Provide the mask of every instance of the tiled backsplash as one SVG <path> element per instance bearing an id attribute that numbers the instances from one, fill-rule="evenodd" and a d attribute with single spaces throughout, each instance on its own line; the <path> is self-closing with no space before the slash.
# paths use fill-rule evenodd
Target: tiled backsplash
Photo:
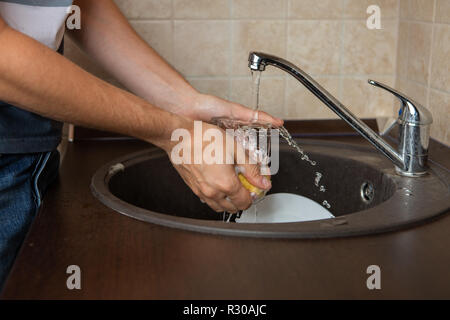
<path id="1" fill-rule="evenodd" d="M 397 73 L 396 87 L 410 96 L 417 101 L 428 107 L 432 113 L 434 121 L 431 132 L 432 137 L 450 146 L 450 0 L 401 0 L 400 13 Z"/>
<path id="2" fill-rule="evenodd" d="M 213 94 L 248 105 L 250 101 L 251 87 L 251 78 L 247 63 L 249 50 L 257 50 L 285 57 L 305 70 L 360 117 L 374 117 L 392 115 L 394 102 L 391 95 L 367 84 L 367 79 L 372 78 L 409 92 L 404 88 L 418 86 L 425 92 L 418 100 L 424 104 L 437 103 L 443 111 L 447 110 L 446 120 L 434 124 L 433 135 L 440 140 L 449 143 L 448 121 L 449 99 L 449 23 L 449 0 L 438 0 L 436 5 L 443 8 L 435 16 L 434 0 L 413 1 L 389 0 L 115 0 L 119 6 L 142 37 L 188 79 L 192 85 L 202 92 Z M 337 118 L 334 114 L 302 86 L 278 70 L 270 67 L 263 73 L 261 88 L 261 109 L 286 119 Z M 66 54 L 83 67 L 106 80 L 110 80 L 107 74 L 100 70 L 67 41 Z M 367 6 L 377 4 L 381 8 L 382 30 L 369 30 L 366 26 Z M 433 43 L 433 58 L 440 59 L 442 66 L 428 69 L 432 43 L 431 34 L 447 40 Z M 424 3 L 431 3 L 431 9 Z"/>

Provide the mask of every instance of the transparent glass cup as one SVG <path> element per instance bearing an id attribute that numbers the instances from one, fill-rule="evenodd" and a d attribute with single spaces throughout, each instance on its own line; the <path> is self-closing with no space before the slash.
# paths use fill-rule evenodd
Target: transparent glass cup
<path id="1" fill-rule="evenodd" d="M 270 123 L 255 121 L 245 121 L 234 119 L 221 117 L 219 118 L 213 118 L 210 122 L 226 131 L 228 135 L 232 135 L 237 143 L 242 146 L 247 156 L 245 161 L 248 163 L 258 165 L 260 169 L 260 174 L 270 180 L 270 169 L 269 169 L 271 150 L 271 130 L 275 128 Z M 268 190 L 262 190 L 252 185 L 242 174 L 242 170 L 240 165 L 242 160 L 237 156 L 237 161 L 235 168 L 241 182 L 250 193 L 254 204 L 262 200 L 266 194 Z"/>

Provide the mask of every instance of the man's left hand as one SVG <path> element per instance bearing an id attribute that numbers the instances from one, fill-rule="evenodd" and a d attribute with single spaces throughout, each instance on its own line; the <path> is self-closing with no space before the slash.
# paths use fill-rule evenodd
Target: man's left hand
<path id="1" fill-rule="evenodd" d="M 192 108 L 187 108 L 182 111 L 183 115 L 194 120 L 201 120 L 206 122 L 210 122 L 212 118 L 223 117 L 250 122 L 253 121 L 265 122 L 270 123 L 276 127 L 283 126 L 283 120 L 272 116 L 262 111 L 256 111 L 239 104 L 235 103 L 210 95 L 200 94 L 193 104 Z"/>

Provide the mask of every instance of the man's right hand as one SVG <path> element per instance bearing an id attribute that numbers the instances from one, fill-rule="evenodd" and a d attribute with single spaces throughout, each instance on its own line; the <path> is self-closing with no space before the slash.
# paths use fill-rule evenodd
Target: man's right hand
<path id="1" fill-rule="evenodd" d="M 185 182 L 199 198 L 217 212 L 226 212 L 234 213 L 240 210 L 244 210 L 251 206 L 252 200 L 250 193 L 240 182 L 235 169 L 235 164 L 229 164 L 225 161 L 227 156 L 236 161 L 237 149 L 231 150 L 227 150 L 225 142 L 225 131 L 215 126 L 206 123 L 202 123 L 202 138 L 204 132 L 209 129 L 219 130 L 222 134 L 224 139 L 221 141 L 203 142 L 202 155 L 204 149 L 208 147 L 210 150 L 216 148 L 221 148 L 224 160 L 222 164 L 206 164 L 203 158 L 200 164 L 195 164 L 193 160 L 188 163 L 176 163 L 171 159 L 173 165 Z M 241 172 L 252 185 L 264 190 L 268 190 L 271 186 L 270 181 L 262 176 L 258 165 L 249 164 L 247 155 L 245 164 L 239 164 L 239 168 Z M 191 139 L 189 146 L 185 146 L 185 150 L 190 148 L 192 156 L 194 152 L 194 139 Z M 235 144 L 233 148 L 241 148 L 239 152 L 246 153 L 239 144 Z M 165 148 L 171 158 L 171 148 Z M 192 128 L 190 130 L 191 137 L 195 137 Z"/>

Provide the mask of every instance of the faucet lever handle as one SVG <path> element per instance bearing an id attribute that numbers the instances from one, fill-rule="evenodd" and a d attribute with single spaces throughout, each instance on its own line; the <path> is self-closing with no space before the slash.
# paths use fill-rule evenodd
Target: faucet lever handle
<path id="1" fill-rule="evenodd" d="M 369 84 L 383 89 L 389 92 L 398 98 L 401 102 L 401 108 L 399 111 L 399 120 L 408 123 L 412 123 L 424 125 L 432 123 L 432 116 L 430 112 L 423 106 L 412 99 L 408 97 L 402 93 L 384 84 L 374 80 L 368 80 Z"/>

